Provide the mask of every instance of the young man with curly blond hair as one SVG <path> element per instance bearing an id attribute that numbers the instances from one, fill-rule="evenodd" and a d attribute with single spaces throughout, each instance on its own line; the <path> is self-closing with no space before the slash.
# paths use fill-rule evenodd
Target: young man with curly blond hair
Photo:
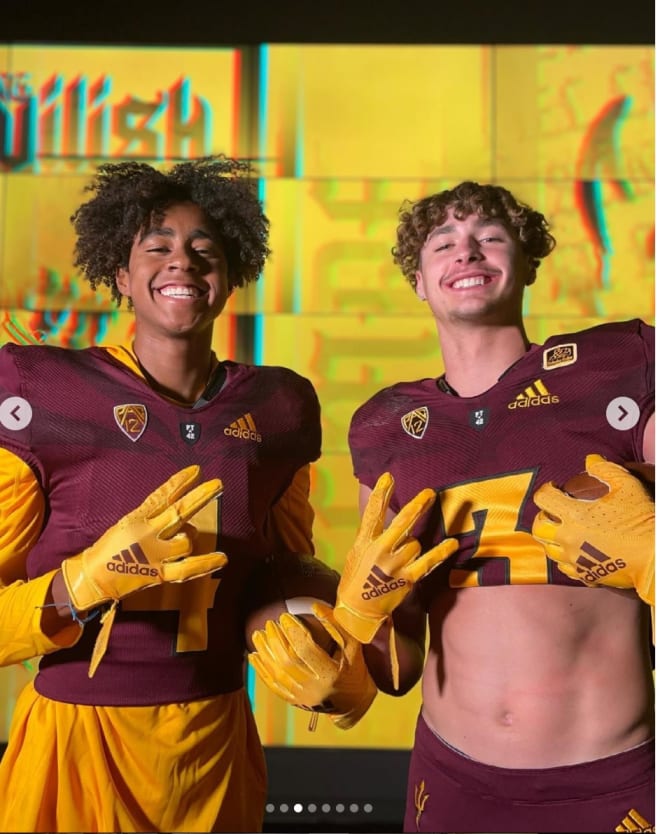
<path id="1" fill-rule="evenodd" d="M 373 395 L 352 417 L 349 440 L 362 506 L 391 507 L 383 523 L 423 487 L 437 492 L 437 504 L 413 530 L 423 546 L 453 541 L 443 565 L 414 579 L 364 552 L 341 577 L 335 619 L 364 645 L 367 664 L 380 690 L 396 695 L 406 692 L 421 678 L 423 699 L 410 766 L 404 831 L 467 832 L 654 831 L 653 681 L 649 644 L 649 606 L 652 602 L 649 499 L 628 507 L 631 536 L 607 536 L 608 524 L 621 528 L 621 463 L 654 460 L 654 330 L 639 319 L 605 324 L 533 343 L 526 334 L 522 302 L 541 262 L 556 245 L 545 218 L 501 186 L 467 182 L 402 208 L 393 258 L 436 322 L 442 364 L 436 377 L 395 384 Z M 573 523 L 570 536 L 545 523 L 532 530 L 539 509 L 533 497 L 543 483 L 561 485 L 586 466 L 614 486 L 607 503 L 599 504 L 601 536 L 597 539 Z M 539 503 L 571 518 L 571 509 L 549 498 L 547 487 L 539 493 Z"/>

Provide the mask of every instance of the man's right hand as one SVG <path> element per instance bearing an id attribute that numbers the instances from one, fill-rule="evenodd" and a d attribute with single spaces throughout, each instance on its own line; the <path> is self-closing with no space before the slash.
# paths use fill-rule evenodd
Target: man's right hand
<path id="1" fill-rule="evenodd" d="M 448 558 L 458 547 L 458 540 L 448 537 L 423 555 L 418 541 L 409 534 L 421 516 L 428 511 L 436 499 L 436 492 L 431 488 L 423 490 L 404 506 L 384 530 L 385 519 L 394 485 L 392 474 L 384 473 L 378 480 L 368 500 L 355 542 L 348 555 L 338 588 L 334 616 L 339 625 L 362 644 L 370 643 L 381 625 L 409 594 L 415 584 Z"/>
<path id="2" fill-rule="evenodd" d="M 179 471 L 148 496 L 140 506 L 122 518 L 102 535 L 100 539 L 80 554 L 63 561 L 61 568 L 65 585 L 72 605 L 78 611 L 86 611 L 111 601 L 115 602 L 139 590 L 169 582 L 180 583 L 212 573 L 225 566 L 228 558 L 221 552 L 192 556 L 194 527 L 187 523 L 199 510 L 222 493 L 223 485 L 219 479 L 211 479 L 195 487 L 200 477 L 200 467 L 190 466 Z"/>
<path id="3" fill-rule="evenodd" d="M 262 631 L 257 630 L 251 636 L 256 650 L 248 655 L 248 661 L 271 690 L 294 706 L 314 712 L 327 714 L 339 729 L 349 729 L 365 714 L 375 697 L 377 690 L 364 662 L 361 645 L 342 630 L 334 621 L 332 609 L 324 603 L 314 603 L 311 611 L 333 641 L 334 647 L 330 653 L 323 650 L 315 641 L 306 626 L 296 617 L 287 612 L 282 613 L 277 622 L 269 620 Z"/>

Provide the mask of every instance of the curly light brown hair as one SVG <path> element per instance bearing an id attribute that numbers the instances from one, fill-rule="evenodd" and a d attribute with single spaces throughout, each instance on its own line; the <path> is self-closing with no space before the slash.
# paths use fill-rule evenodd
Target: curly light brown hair
<path id="1" fill-rule="evenodd" d="M 532 281 L 542 258 L 552 251 L 556 243 L 555 239 L 548 230 L 549 225 L 544 215 L 515 198 L 510 191 L 500 186 L 480 184 L 472 181 L 465 181 L 451 189 L 440 192 L 413 203 L 405 202 L 399 213 L 399 223 L 397 229 L 397 244 L 392 249 L 394 263 L 398 265 L 409 283 L 414 289 L 421 251 L 431 231 L 445 222 L 450 209 L 459 220 L 476 213 L 479 217 L 490 217 L 503 221 L 520 242 L 524 253 L 530 258 L 533 270 Z"/>
<path id="2" fill-rule="evenodd" d="M 270 252 L 268 245 L 269 221 L 265 215 L 258 197 L 256 180 L 249 162 L 218 155 L 175 164 L 169 171 L 161 171 L 145 163 L 133 162 L 108 163 L 99 166 L 93 180 L 85 187 L 95 195 L 79 207 L 71 217 L 77 237 L 74 252 L 74 263 L 94 290 L 100 285 L 107 286 L 119 307 L 122 298 L 115 281 L 119 269 L 127 267 L 132 244 L 139 233 L 146 231 L 153 220 L 161 221 L 167 209 L 175 203 L 192 202 L 199 206 L 208 218 L 217 241 L 222 246 L 228 265 L 229 291 L 258 279 Z"/>

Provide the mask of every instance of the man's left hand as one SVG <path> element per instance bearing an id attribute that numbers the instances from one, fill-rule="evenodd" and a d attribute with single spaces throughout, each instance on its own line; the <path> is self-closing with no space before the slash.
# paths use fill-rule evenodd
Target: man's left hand
<path id="1" fill-rule="evenodd" d="M 621 589 L 634 588 L 641 599 L 649 605 L 655 605 L 655 573 L 654 564 L 655 542 L 655 504 L 641 480 L 624 467 L 608 461 L 600 455 L 593 454 L 586 456 L 585 471 L 609 486 L 608 494 L 592 501 L 571 497 L 552 484 L 544 484 L 535 493 L 534 500 L 540 510 L 533 523 L 532 534 L 544 547 L 549 558 L 556 562 L 563 573 L 590 586 L 607 586 Z"/>

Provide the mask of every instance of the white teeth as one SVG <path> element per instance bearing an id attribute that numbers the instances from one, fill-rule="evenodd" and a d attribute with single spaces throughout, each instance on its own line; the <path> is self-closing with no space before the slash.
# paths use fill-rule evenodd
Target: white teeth
<path id="1" fill-rule="evenodd" d="M 466 288 L 476 286 L 481 286 L 485 284 L 485 278 L 481 276 L 476 277 L 471 277 L 460 279 L 453 283 L 452 287 L 460 289 L 461 288 Z"/>
<path id="2" fill-rule="evenodd" d="M 168 297 L 179 298 L 196 298 L 199 294 L 198 289 L 191 287 L 182 287 L 168 286 L 161 289 L 160 293 Z"/>

